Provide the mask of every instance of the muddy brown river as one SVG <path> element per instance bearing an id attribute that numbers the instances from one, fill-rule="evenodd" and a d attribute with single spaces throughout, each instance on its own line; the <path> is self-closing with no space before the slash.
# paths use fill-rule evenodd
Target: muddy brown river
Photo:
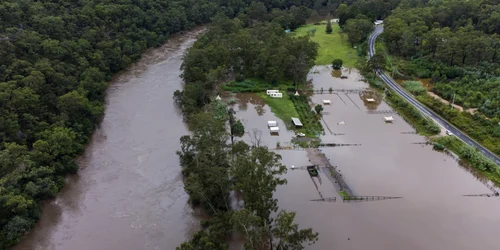
<path id="1" fill-rule="evenodd" d="M 368 87 L 355 70 L 332 73 L 330 68 L 320 66 L 313 69 L 310 76 L 316 89 L 324 88 L 325 94 L 310 97 L 314 104 L 329 100 L 333 103 L 325 108 L 322 122 L 325 129 L 324 142 L 362 144 L 358 146 L 323 148 L 322 151 L 338 169 L 354 195 L 400 197 L 402 199 L 347 203 L 343 203 L 324 169 L 320 169 L 320 178 L 311 178 L 304 169 L 289 170 L 286 176 L 288 184 L 279 188 L 276 193 L 281 208 L 297 212 L 296 220 L 301 227 L 311 227 L 320 234 L 318 243 L 305 249 L 372 250 L 480 250 L 498 249 L 500 245 L 500 202 L 499 198 L 467 197 L 462 195 L 492 193 L 488 188 L 448 156 L 420 144 L 426 138 L 410 133 L 415 130 L 396 114 L 370 114 L 366 111 L 386 111 L 391 109 L 378 95 L 351 93 L 326 94 L 328 89 L 363 89 Z M 68 178 L 68 183 L 55 200 L 48 202 L 44 208 L 42 218 L 33 231 L 14 249 L 99 250 L 173 249 L 198 229 L 197 216 L 187 203 L 176 152 L 179 148 L 179 136 L 188 133 L 180 113 L 174 106 L 172 95 L 175 90 L 182 88 L 182 82 L 179 77 L 183 54 L 194 42 L 199 30 L 171 39 L 165 46 L 146 52 L 140 61 L 115 78 L 109 87 L 105 116 L 81 160 L 81 169 L 77 175 Z M 275 149 L 277 143 L 287 145 L 295 134 L 281 126 L 278 137 L 268 134 L 267 120 L 276 120 L 281 124 L 286 123 L 276 117 L 260 98 L 253 95 L 238 95 L 235 107 L 247 131 L 259 131 L 260 143 Z M 280 151 L 285 165 L 305 166 L 311 163 L 305 151 Z M 337 202 L 317 202 L 312 199 L 336 197 Z M 394 124 L 385 124 L 383 116 L 394 116 Z M 243 139 L 250 142 L 254 137 L 247 133 Z"/>
<path id="2" fill-rule="evenodd" d="M 183 54 L 193 43 L 199 29 L 171 39 L 165 46 L 147 51 L 140 61 L 116 77 L 110 85 L 108 92 L 106 110 L 101 126 L 95 133 L 80 162 L 81 168 L 77 175 L 69 178 L 66 186 L 56 198 L 44 207 L 42 218 L 33 231 L 14 249 L 61 250 L 108 250 L 173 249 L 198 229 L 199 224 L 187 202 L 187 195 L 184 191 L 176 152 L 179 148 L 179 136 L 188 133 L 180 113 L 174 106 L 172 97 L 175 90 L 182 88 L 182 82 L 179 77 Z"/>

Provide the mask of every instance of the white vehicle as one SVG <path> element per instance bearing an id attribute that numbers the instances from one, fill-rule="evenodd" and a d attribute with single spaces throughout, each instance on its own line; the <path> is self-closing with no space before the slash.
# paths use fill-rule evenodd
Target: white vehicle
<path id="1" fill-rule="evenodd" d="M 453 133 L 448 130 L 447 129 L 446 134 L 449 136 L 453 136 Z"/>
<path id="2" fill-rule="evenodd" d="M 297 137 L 305 137 L 305 134 L 303 133 L 297 133 L 297 135 L 296 133 Z"/>

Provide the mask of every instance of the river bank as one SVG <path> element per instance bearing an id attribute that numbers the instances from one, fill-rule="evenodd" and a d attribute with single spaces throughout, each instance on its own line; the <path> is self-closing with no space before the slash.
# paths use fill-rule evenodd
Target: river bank
<path id="1" fill-rule="evenodd" d="M 43 210 L 42 217 L 33 230 L 14 249 L 18 250 L 31 249 L 83 249 L 173 249 L 200 227 L 195 213 L 187 203 L 187 196 L 184 190 L 176 151 L 180 148 L 178 135 L 188 133 L 186 126 L 182 120 L 182 115 L 175 106 L 171 97 L 174 91 L 183 87 L 182 80 L 179 76 L 184 52 L 192 45 L 203 28 L 199 28 L 180 35 L 172 37 L 166 44 L 158 48 L 148 50 L 139 61 L 115 77 L 108 88 L 105 116 L 80 161 L 81 169 L 76 175 L 68 177 L 66 186 L 54 200 L 47 202 Z"/>

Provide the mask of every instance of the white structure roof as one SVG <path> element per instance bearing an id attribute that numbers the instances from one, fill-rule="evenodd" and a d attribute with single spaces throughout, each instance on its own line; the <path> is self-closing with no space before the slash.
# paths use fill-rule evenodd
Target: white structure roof
<path id="1" fill-rule="evenodd" d="M 221 100 L 221 98 L 218 94 L 217 97 L 214 99 L 218 100 Z"/>
<path id="2" fill-rule="evenodd" d="M 294 125 L 297 126 L 302 127 L 303 125 L 299 119 L 297 118 L 291 117 L 293 118 L 291 118 Z"/>
<path id="3" fill-rule="evenodd" d="M 277 125 L 277 121 L 268 121 L 268 126 L 271 127 L 276 127 Z"/>

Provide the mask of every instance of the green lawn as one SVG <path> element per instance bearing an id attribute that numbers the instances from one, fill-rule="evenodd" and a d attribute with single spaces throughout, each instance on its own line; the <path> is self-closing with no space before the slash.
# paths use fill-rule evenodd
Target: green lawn
<path id="1" fill-rule="evenodd" d="M 340 34 L 339 36 L 340 28 L 337 24 L 332 24 L 333 32 L 330 34 L 326 34 L 326 24 L 322 23 L 321 25 L 315 25 L 311 24 L 303 26 L 295 30 L 295 36 L 303 36 L 307 35 L 307 31 L 315 28 L 316 30 L 315 35 L 310 39 L 320 45 L 318 52 L 318 56 L 316 59 L 316 65 L 330 65 L 334 58 L 339 58 L 343 60 L 343 66 L 351 68 L 354 67 L 356 62 L 358 58 L 357 51 L 353 48 L 352 48 L 347 40 L 347 35 L 344 36 L 344 41 L 343 43 Z"/>
<path id="2" fill-rule="evenodd" d="M 272 112 L 279 118 L 283 120 L 287 125 L 288 128 L 290 124 L 287 123 L 291 123 L 291 117 L 299 117 L 299 116 L 295 108 L 293 103 L 285 93 L 282 98 L 272 98 L 265 94 L 267 93 L 256 93 L 256 95 L 264 99 L 265 103 L 270 107 Z"/>
<path id="3" fill-rule="evenodd" d="M 312 112 L 310 108 L 307 103 L 301 105 L 304 105 L 308 107 L 296 107 L 293 102 L 288 95 L 284 94 L 282 98 L 272 98 L 261 92 L 255 94 L 264 99 L 265 103 L 270 107 L 272 112 L 279 118 L 284 121 L 285 124 L 288 129 L 304 133 L 307 137 L 312 138 L 316 138 L 318 133 L 322 133 L 322 128 L 320 123 L 315 118 L 314 120 L 310 117 L 305 117 L 305 114 L 310 114 L 306 112 Z M 291 121 L 291 117 L 295 117 L 299 118 L 305 126 L 299 129 L 294 127 Z"/>

